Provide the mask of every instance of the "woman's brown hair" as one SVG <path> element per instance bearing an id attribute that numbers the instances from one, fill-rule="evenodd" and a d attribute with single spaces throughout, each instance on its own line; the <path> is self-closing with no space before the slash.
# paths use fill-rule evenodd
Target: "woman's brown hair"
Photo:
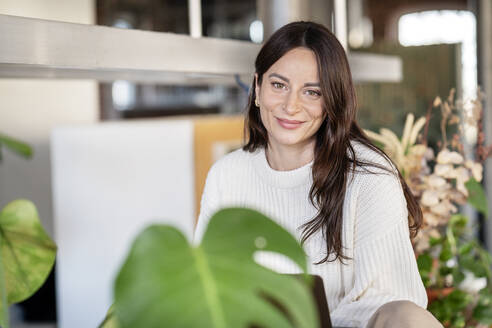
<path id="1" fill-rule="evenodd" d="M 321 89 L 326 117 L 315 136 L 316 140 L 312 170 L 313 183 L 309 195 L 310 202 L 317 208 L 318 212 L 316 216 L 301 226 L 303 230 L 301 243 L 305 242 L 314 233 L 321 229 L 326 241 L 326 256 L 316 264 L 349 258 L 342 253 L 342 236 L 343 204 L 349 172 L 357 167 L 376 167 L 389 171 L 386 167 L 358 159 L 350 141 L 357 141 L 381 155 L 391 164 L 391 159 L 370 141 L 356 122 L 356 95 L 347 58 L 344 49 L 334 35 L 322 24 L 306 21 L 288 23 L 276 31 L 263 45 L 255 61 L 255 69 L 258 76 L 258 83 L 261 87 L 263 75 L 274 63 L 290 50 L 299 47 L 305 47 L 313 51 L 316 56 Z M 245 151 L 253 152 L 260 147 L 268 148 L 268 134 L 262 123 L 258 109 L 255 105 L 255 80 L 250 90 L 245 120 L 245 137 L 247 141 L 243 147 Z M 422 212 L 405 181 L 398 170 L 398 177 L 402 186 L 409 214 L 408 221 L 411 238 L 415 237 L 422 223 Z M 331 254 L 336 256 L 329 260 Z"/>

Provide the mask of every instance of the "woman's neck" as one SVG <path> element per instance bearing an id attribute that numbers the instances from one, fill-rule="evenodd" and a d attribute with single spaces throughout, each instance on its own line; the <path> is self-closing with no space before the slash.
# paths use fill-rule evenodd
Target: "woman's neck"
<path id="1" fill-rule="evenodd" d="M 295 147 L 280 145 L 273 145 L 269 143 L 268 147 L 266 149 L 265 153 L 268 163 L 272 169 L 279 171 L 284 171 L 293 170 L 303 166 L 309 163 L 313 160 L 314 156 L 314 142 L 310 142 L 310 143 L 304 146 L 300 147 L 299 146 Z"/>

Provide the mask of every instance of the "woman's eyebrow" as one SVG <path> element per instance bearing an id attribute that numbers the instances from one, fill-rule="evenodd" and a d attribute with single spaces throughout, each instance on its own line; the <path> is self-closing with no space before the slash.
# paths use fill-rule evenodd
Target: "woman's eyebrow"
<path id="1" fill-rule="evenodd" d="M 277 73 L 272 73 L 267 77 L 277 77 L 287 82 L 288 83 L 290 82 L 289 79 Z M 310 83 L 305 83 L 304 86 L 305 87 L 313 86 L 320 87 L 320 84 L 315 82 L 308 82 Z"/>

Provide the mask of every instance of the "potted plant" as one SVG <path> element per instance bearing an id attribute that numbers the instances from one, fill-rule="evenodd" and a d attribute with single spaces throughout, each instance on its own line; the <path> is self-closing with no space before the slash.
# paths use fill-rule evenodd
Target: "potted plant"
<path id="1" fill-rule="evenodd" d="M 414 115 L 408 114 L 401 139 L 388 129 L 382 128 L 378 134 L 367 130 L 367 135 L 379 144 L 392 159 L 400 170 L 408 185 L 419 202 L 423 213 L 423 226 L 413 243 L 421 276 L 428 293 L 429 303 L 428 309 L 447 327 L 487 327 L 492 324 L 492 288 L 490 267 L 492 258 L 470 231 L 468 217 L 458 213 L 459 206 L 469 203 L 487 218 L 488 210 L 485 194 L 480 183 L 482 179 L 483 163 L 492 153 L 492 146 L 485 146 L 482 125 L 483 112 L 482 105 L 483 94 L 478 89 L 477 98 L 466 102 L 455 99 L 455 92 L 452 88 L 448 97 L 443 102 L 438 96 L 430 107 L 426 116 L 414 121 Z M 427 142 L 427 132 L 434 108 L 439 108 L 441 115 L 440 129 L 441 139 L 437 144 L 437 156 Z M 463 140 L 473 138 L 474 156 L 466 151 Z M 450 139 L 448 135 L 451 128 L 455 130 Z"/>
<path id="2" fill-rule="evenodd" d="M 491 281 L 492 275 L 490 269 L 492 262 L 492 257 L 469 232 L 468 217 L 459 214 L 452 216 L 446 228 L 446 233 L 439 237 L 430 237 L 430 247 L 421 253 L 418 258 L 419 269 L 425 285 L 428 289 L 429 301 L 429 310 L 447 327 L 489 327 L 492 323 L 492 298 Z"/>

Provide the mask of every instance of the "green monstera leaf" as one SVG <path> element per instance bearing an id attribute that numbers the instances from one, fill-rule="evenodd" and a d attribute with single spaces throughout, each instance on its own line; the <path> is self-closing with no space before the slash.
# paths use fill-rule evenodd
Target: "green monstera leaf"
<path id="1" fill-rule="evenodd" d="M 114 312 L 114 305 L 112 305 L 109 309 L 104 320 L 103 321 L 98 327 L 99 328 L 119 328 L 118 322 Z"/>
<path id="2" fill-rule="evenodd" d="M 197 327 L 206 328 L 289 327 L 310 328 L 319 327 L 319 320 L 313 296 L 310 291 L 311 277 L 307 275 L 306 255 L 298 242 L 291 234 L 269 218 L 253 210 L 242 208 L 227 208 L 219 211 L 212 216 L 200 246 L 192 246 L 180 231 L 169 225 L 153 225 L 144 230 L 136 239 L 115 281 L 115 314 L 120 327 Z M 304 271 L 303 279 L 289 275 L 283 275 L 262 266 L 254 261 L 254 253 L 259 250 L 284 254 Z"/>
<path id="3" fill-rule="evenodd" d="M 56 253 L 56 246 L 41 226 L 36 209 L 33 203 L 27 200 L 16 200 L 6 205 L 0 213 L 0 327 L 8 328 L 8 314 L 7 309 L 8 305 L 25 300 L 41 287 L 53 267 Z"/>

